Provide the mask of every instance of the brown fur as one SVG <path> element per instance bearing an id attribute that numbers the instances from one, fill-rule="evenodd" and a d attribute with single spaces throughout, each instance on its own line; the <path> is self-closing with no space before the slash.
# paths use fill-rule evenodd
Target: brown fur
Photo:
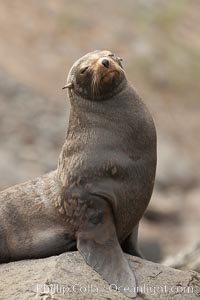
<path id="1" fill-rule="evenodd" d="M 66 141 L 62 149 L 57 170 L 39 178 L 6 190 L 0 193 L 0 262 L 21 259 L 48 256 L 75 249 L 76 245 L 88 264 L 98 272 L 110 283 L 117 283 L 122 286 L 129 285 L 136 288 L 135 278 L 124 256 L 119 243 L 130 253 L 138 255 L 137 242 L 138 224 L 149 202 L 153 189 L 156 166 L 156 136 L 154 124 L 150 114 L 141 100 L 127 80 L 121 64 L 121 60 L 108 51 L 95 51 L 79 59 L 70 70 L 66 86 L 63 88 L 68 88 L 71 107 L 69 124 Z M 129 291 L 124 294 L 130 297 L 136 297 L 135 291 Z"/>

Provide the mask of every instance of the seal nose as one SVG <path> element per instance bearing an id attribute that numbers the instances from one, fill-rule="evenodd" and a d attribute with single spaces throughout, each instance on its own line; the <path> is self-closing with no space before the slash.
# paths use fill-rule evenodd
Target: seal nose
<path id="1" fill-rule="evenodd" d="M 108 68 L 109 66 L 109 60 L 107 59 L 103 59 L 101 62 L 104 67 Z"/>

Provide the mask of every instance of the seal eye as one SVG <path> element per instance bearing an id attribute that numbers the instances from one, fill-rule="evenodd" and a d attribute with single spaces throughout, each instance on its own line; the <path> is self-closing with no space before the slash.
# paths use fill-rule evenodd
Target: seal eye
<path id="1" fill-rule="evenodd" d="M 83 75 L 86 71 L 88 68 L 89 67 L 85 67 L 80 70 L 80 74 L 82 74 Z"/>
<path id="2" fill-rule="evenodd" d="M 122 63 L 120 63 L 124 60 L 122 59 L 123 58 L 117 57 L 117 61 L 120 67 L 123 69 Z"/>

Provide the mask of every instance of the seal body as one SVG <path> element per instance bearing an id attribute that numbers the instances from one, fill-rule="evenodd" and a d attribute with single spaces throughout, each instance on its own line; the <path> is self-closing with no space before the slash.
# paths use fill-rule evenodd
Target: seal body
<path id="1" fill-rule="evenodd" d="M 154 183 L 156 167 L 156 131 L 151 115 L 142 101 L 126 78 L 122 67 L 121 60 L 108 51 L 95 51 L 85 56 L 75 63 L 69 74 L 66 86 L 69 90 L 69 97 L 71 105 L 70 117 L 67 138 L 62 150 L 59 162 L 58 171 L 59 180 L 62 186 L 61 191 L 61 206 L 65 212 L 66 220 L 71 226 L 77 240 L 77 247 L 87 262 L 110 283 L 114 280 L 123 286 L 136 286 L 135 278 L 123 256 L 119 243 L 121 243 L 123 249 L 132 254 L 140 255 L 137 245 L 137 234 L 139 222 L 150 200 Z M 131 291 L 128 296 L 133 298 L 137 295 Z"/>
<path id="2" fill-rule="evenodd" d="M 91 102 L 83 99 L 76 95 L 71 101 L 72 105 L 67 138 L 60 157 L 59 169 L 65 172 L 59 171 L 60 180 L 64 188 L 64 204 L 75 195 L 80 193 L 99 194 L 109 202 L 113 211 L 118 237 L 121 243 L 130 234 L 141 218 L 149 202 L 151 195 L 154 183 L 156 160 L 156 142 L 155 131 L 151 117 L 146 108 L 128 82 L 121 92 L 108 100 L 96 102 Z M 66 212 L 70 210 L 66 205 Z"/>
<path id="3" fill-rule="evenodd" d="M 114 56 L 108 51 L 96 51 L 88 54 L 76 62 L 69 75 L 68 82 L 72 82 L 76 79 L 75 87 L 69 93 L 71 107 L 69 125 L 66 141 L 61 152 L 58 169 L 59 179 L 63 187 L 63 205 L 67 205 L 67 199 L 73 199 L 72 194 L 77 195 L 80 193 L 99 194 L 111 205 L 115 220 L 118 237 L 121 243 L 130 234 L 141 218 L 149 202 L 152 192 L 154 183 L 156 167 L 156 133 L 154 123 L 150 114 L 146 107 L 131 85 L 128 82 L 123 71 L 121 72 L 116 84 L 113 81 L 114 75 L 107 79 L 105 89 L 101 81 L 97 84 L 101 88 L 94 94 L 90 91 L 88 80 L 92 81 L 88 75 L 82 83 L 79 73 L 87 67 L 90 67 L 94 73 L 102 72 L 101 68 L 105 69 L 103 76 L 113 74 L 113 69 L 121 69 L 121 64 L 115 66 L 119 63 L 114 60 L 114 66 L 106 68 L 101 62 L 106 59 L 111 66 Z"/>
<path id="4" fill-rule="evenodd" d="M 56 208 L 59 198 L 59 192 L 60 188 L 57 179 L 57 171 L 55 171 L 35 179 L 12 187 L 0 192 L 0 263 L 23 259 L 45 257 L 62 253 L 63 252 L 74 249 L 76 242 L 67 233 L 65 219 L 61 213 Z"/>
<path id="5" fill-rule="evenodd" d="M 18 259 L 42 257 L 58 254 L 65 251 L 73 250 L 77 247 L 87 263 L 107 281 L 121 287 L 136 288 L 136 279 L 123 253 L 122 249 L 131 254 L 140 255 L 137 246 L 137 234 L 139 222 L 149 202 L 153 189 L 156 167 L 156 133 L 152 118 L 146 107 L 126 78 L 120 59 L 109 51 L 94 51 L 84 56 L 73 65 L 69 73 L 66 85 L 71 106 L 69 123 L 66 141 L 61 152 L 57 170 L 32 181 L 11 188 L 0 193 L 0 262 L 4 262 Z M 136 295 L 136 289 L 126 289 L 125 294 L 133 299 Z"/>

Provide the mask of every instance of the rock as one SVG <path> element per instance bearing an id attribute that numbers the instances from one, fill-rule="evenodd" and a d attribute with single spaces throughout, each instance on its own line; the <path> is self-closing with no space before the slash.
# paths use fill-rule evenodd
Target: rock
<path id="1" fill-rule="evenodd" d="M 153 196 L 146 211 L 144 215 L 145 218 L 151 222 L 160 223 L 168 222 L 176 224 L 179 224 L 180 220 L 179 211 L 180 213 L 180 206 L 182 202 L 182 193 L 162 193 L 156 190 L 155 190 L 153 194 Z"/>
<path id="2" fill-rule="evenodd" d="M 38 176 L 41 174 L 48 172 L 56 168 L 59 153 L 62 146 L 67 122 L 67 109 L 65 101 L 58 103 L 52 99 L 40 95 L 30 87 L 14 80 L 7 73 L 0 70 L 0 103 L 1 107 L 0 112 L 0 171 L 0 189 L 4 189 L 10 186 Z"/>
<path id="3" fill-rule="evenodd" d="M 166 258 L 164 262 L 163 263 L 164 265 L 179 269 L 184 270 L 189 270 L 187 269 L 193 270 L 200 273 L 200 241 L 188 249 L 185 250 L 179 253 L 178 255 L 171 257 Z"/>
<path id="4" fill-rule="evenodd" d="M 78 252 L 69 252 L 60 255 L 43 259 L 19 261 L 0 265 L 0 299 L 7 300 L 26 300 L 31 299 L 44 300 L 55 299 L 59 300 L 66 299 L 77 299 L 81 300 L 88 299 L 108 299 L 112 300 L 116 299 L 128 299 L 122 294 L 114 290 L 94 271 L 88 266 Z M 200 291 L 200 275 L 192 271 L 183 271 L 177 270 L 131 256 L 127 255 L 130 265 L 135 271 L 138 282 L 139 292 L 137 299 L 159 300 L 172 298 L 178 300 L 190 299 L 192 300 L 199 299 Z"/>
<path id="5" fill-rule="evenodd" d="M 156 179 L 156 188 L 161 191 L 166 190 L 170 188 L 179 188 L 183 190 L 191 189 L 199 183 L 199 179 L 194 173 L 194 167 L 192 164 L 192 160 L 182 151 L 181 151 L 180 147 L 173 139 L 167 138 L 167 136 L 162 135 L 158 135 L 158 161 Z"/>

